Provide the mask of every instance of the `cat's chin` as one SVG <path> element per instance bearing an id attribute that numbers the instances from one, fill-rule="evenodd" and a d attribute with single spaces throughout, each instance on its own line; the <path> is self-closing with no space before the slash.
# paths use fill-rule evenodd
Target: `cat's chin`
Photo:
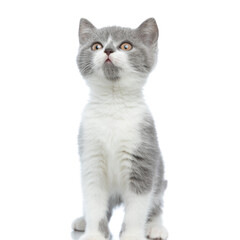
<path id="1" fill-rule="evenodd" d="M 109 64 L 114 66 L 113 62 L 109 59 L 107 59 L 104 63 L 104 64 L 108 64 L 109 66 Z"/>
<path id="2" fill-rule="evenodd" d="M 111 60 L 109 61 L 105 61 L 105 63 L 103 65 L 103 71 L 105 76 L 108 80 L 115 81 L 119 79 L 119 70 L 120 70 L 117 66 L 113 64 Z"/>

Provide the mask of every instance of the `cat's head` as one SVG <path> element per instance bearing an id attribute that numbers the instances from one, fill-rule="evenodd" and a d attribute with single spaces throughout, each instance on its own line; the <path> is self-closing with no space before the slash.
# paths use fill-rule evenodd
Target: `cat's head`
<path id="1" fill-rule="evenodd" d="M 155 19 L 151 18 L 143 22 L 138 28 L 134 29 L 119 27 L 107 27 L 98 29 L 86 19 L 81 19 L 79 29 L 79 40 L 80 44 L 79 53 L 77 59 L 78 66 L 82 75 L 86 80 L 99 85 L 104 84 L 118 82 L 132 85 L 137 84 L 134 80 L 143 85 L 146 78 L 151 71 L 156 61 L 157 51 L 158 29 Z"/>

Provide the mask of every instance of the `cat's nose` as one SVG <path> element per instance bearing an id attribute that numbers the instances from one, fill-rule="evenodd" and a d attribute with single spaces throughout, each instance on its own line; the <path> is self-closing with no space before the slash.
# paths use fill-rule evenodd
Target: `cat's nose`
<path id="1" fill-rule="evenodd" d="M 114 52 L 113 49 L 109 48 L 107 48 L 107 50 L 106 48 L 104 52 L 109 56 L 110 54 Z"/>

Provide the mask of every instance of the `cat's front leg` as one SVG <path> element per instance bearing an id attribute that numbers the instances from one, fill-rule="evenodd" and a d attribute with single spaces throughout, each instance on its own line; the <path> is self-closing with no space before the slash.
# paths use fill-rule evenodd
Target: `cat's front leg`
<path id="1" fill-rule="evenodd" d="M 104 160 L 100 154 L 99 155 L 95 153 L 89 155 L 91 157 L 83 159 L 82 165 L 82 181 L 83 195 L 84 203 L 83 201 L 84 208 L 84 212 L 86 223 L 86 229 L 84 234 L 81 238 L 81 240 L 104 240 L 109 239 L 109 233 L 107 215 L 106 217 L 108 202 L 108 194 L 106 182 L 106 175 L 105 171 Z"/>
<path id="2" fill-rule="evenodd" d="M 125 194 L 124 198 L 125 210 L 125 215 L 121 233 L 120 235 L 120 239 L 123 240 L 145 240 L 145 231 L 144 231 L 149 207 L 151 198 L 151 194 L 150 192 L 142 194 L 138 194 L 133 192 L 130 190 Z"/>

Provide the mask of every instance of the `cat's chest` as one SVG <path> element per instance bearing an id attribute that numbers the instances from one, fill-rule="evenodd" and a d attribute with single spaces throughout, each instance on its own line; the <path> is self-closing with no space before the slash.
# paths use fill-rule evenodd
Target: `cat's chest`
<path id="1" fill-rule="evenodd" d="M 118 111 L 114 109 L 108 108 L 105 105 L 105 109 L 97 109 L 93 107 L 86 109 L 83 120 L 84 146 L 85 151 L 89 150 L 95 154 L 99 154 L 102 158 L 104 165 L 105 176 L 108 178 L 109 188 L 114 189 L 124 189 L 130 172 L 131 167 L 130 154 L 135 152 L 138 147 L 141 140 L 141 123 L 143 120 L 146 113 L 146 108 L 143 106 L 132 108 L 118 108 Z M 87 153 L 86 153 L 86 155 L 92 155 Z M 93 165 L 97 164 L 96 161 Z"/>
<path id="2" fill-rule="evenodd" d="M 95 135 L 94 137 L 107 145 L 113 145 L 125 140 L 130 140 L 132 139 L 134 134 L 136 134 L 138 125 L 139 125 L 138 120 L 132 113 L 122 112 L 123 113 L 119 113 L 116 115 L 112 114 L 104 115 L 96 115 L 96 117 L 88 122 L 88 124 L 89 128 L 93 129 L 92 134 Z"/>
<path id="3" fill-rule="evenodd" d="M 97 140 L 103 147 L 106 151 L 113 152 L 119 151 L 126 144 L 135 146 L 139 139 L 139 135 L 141 122 L 144 117 L 145 110 L 142 106 L 138 106 L 134 108 L 118 107 L 102 106 L 102 109 L 91 108 L 87 109 L 84 120 L 84 124 L 87 135 L 85 137 Z"/>

